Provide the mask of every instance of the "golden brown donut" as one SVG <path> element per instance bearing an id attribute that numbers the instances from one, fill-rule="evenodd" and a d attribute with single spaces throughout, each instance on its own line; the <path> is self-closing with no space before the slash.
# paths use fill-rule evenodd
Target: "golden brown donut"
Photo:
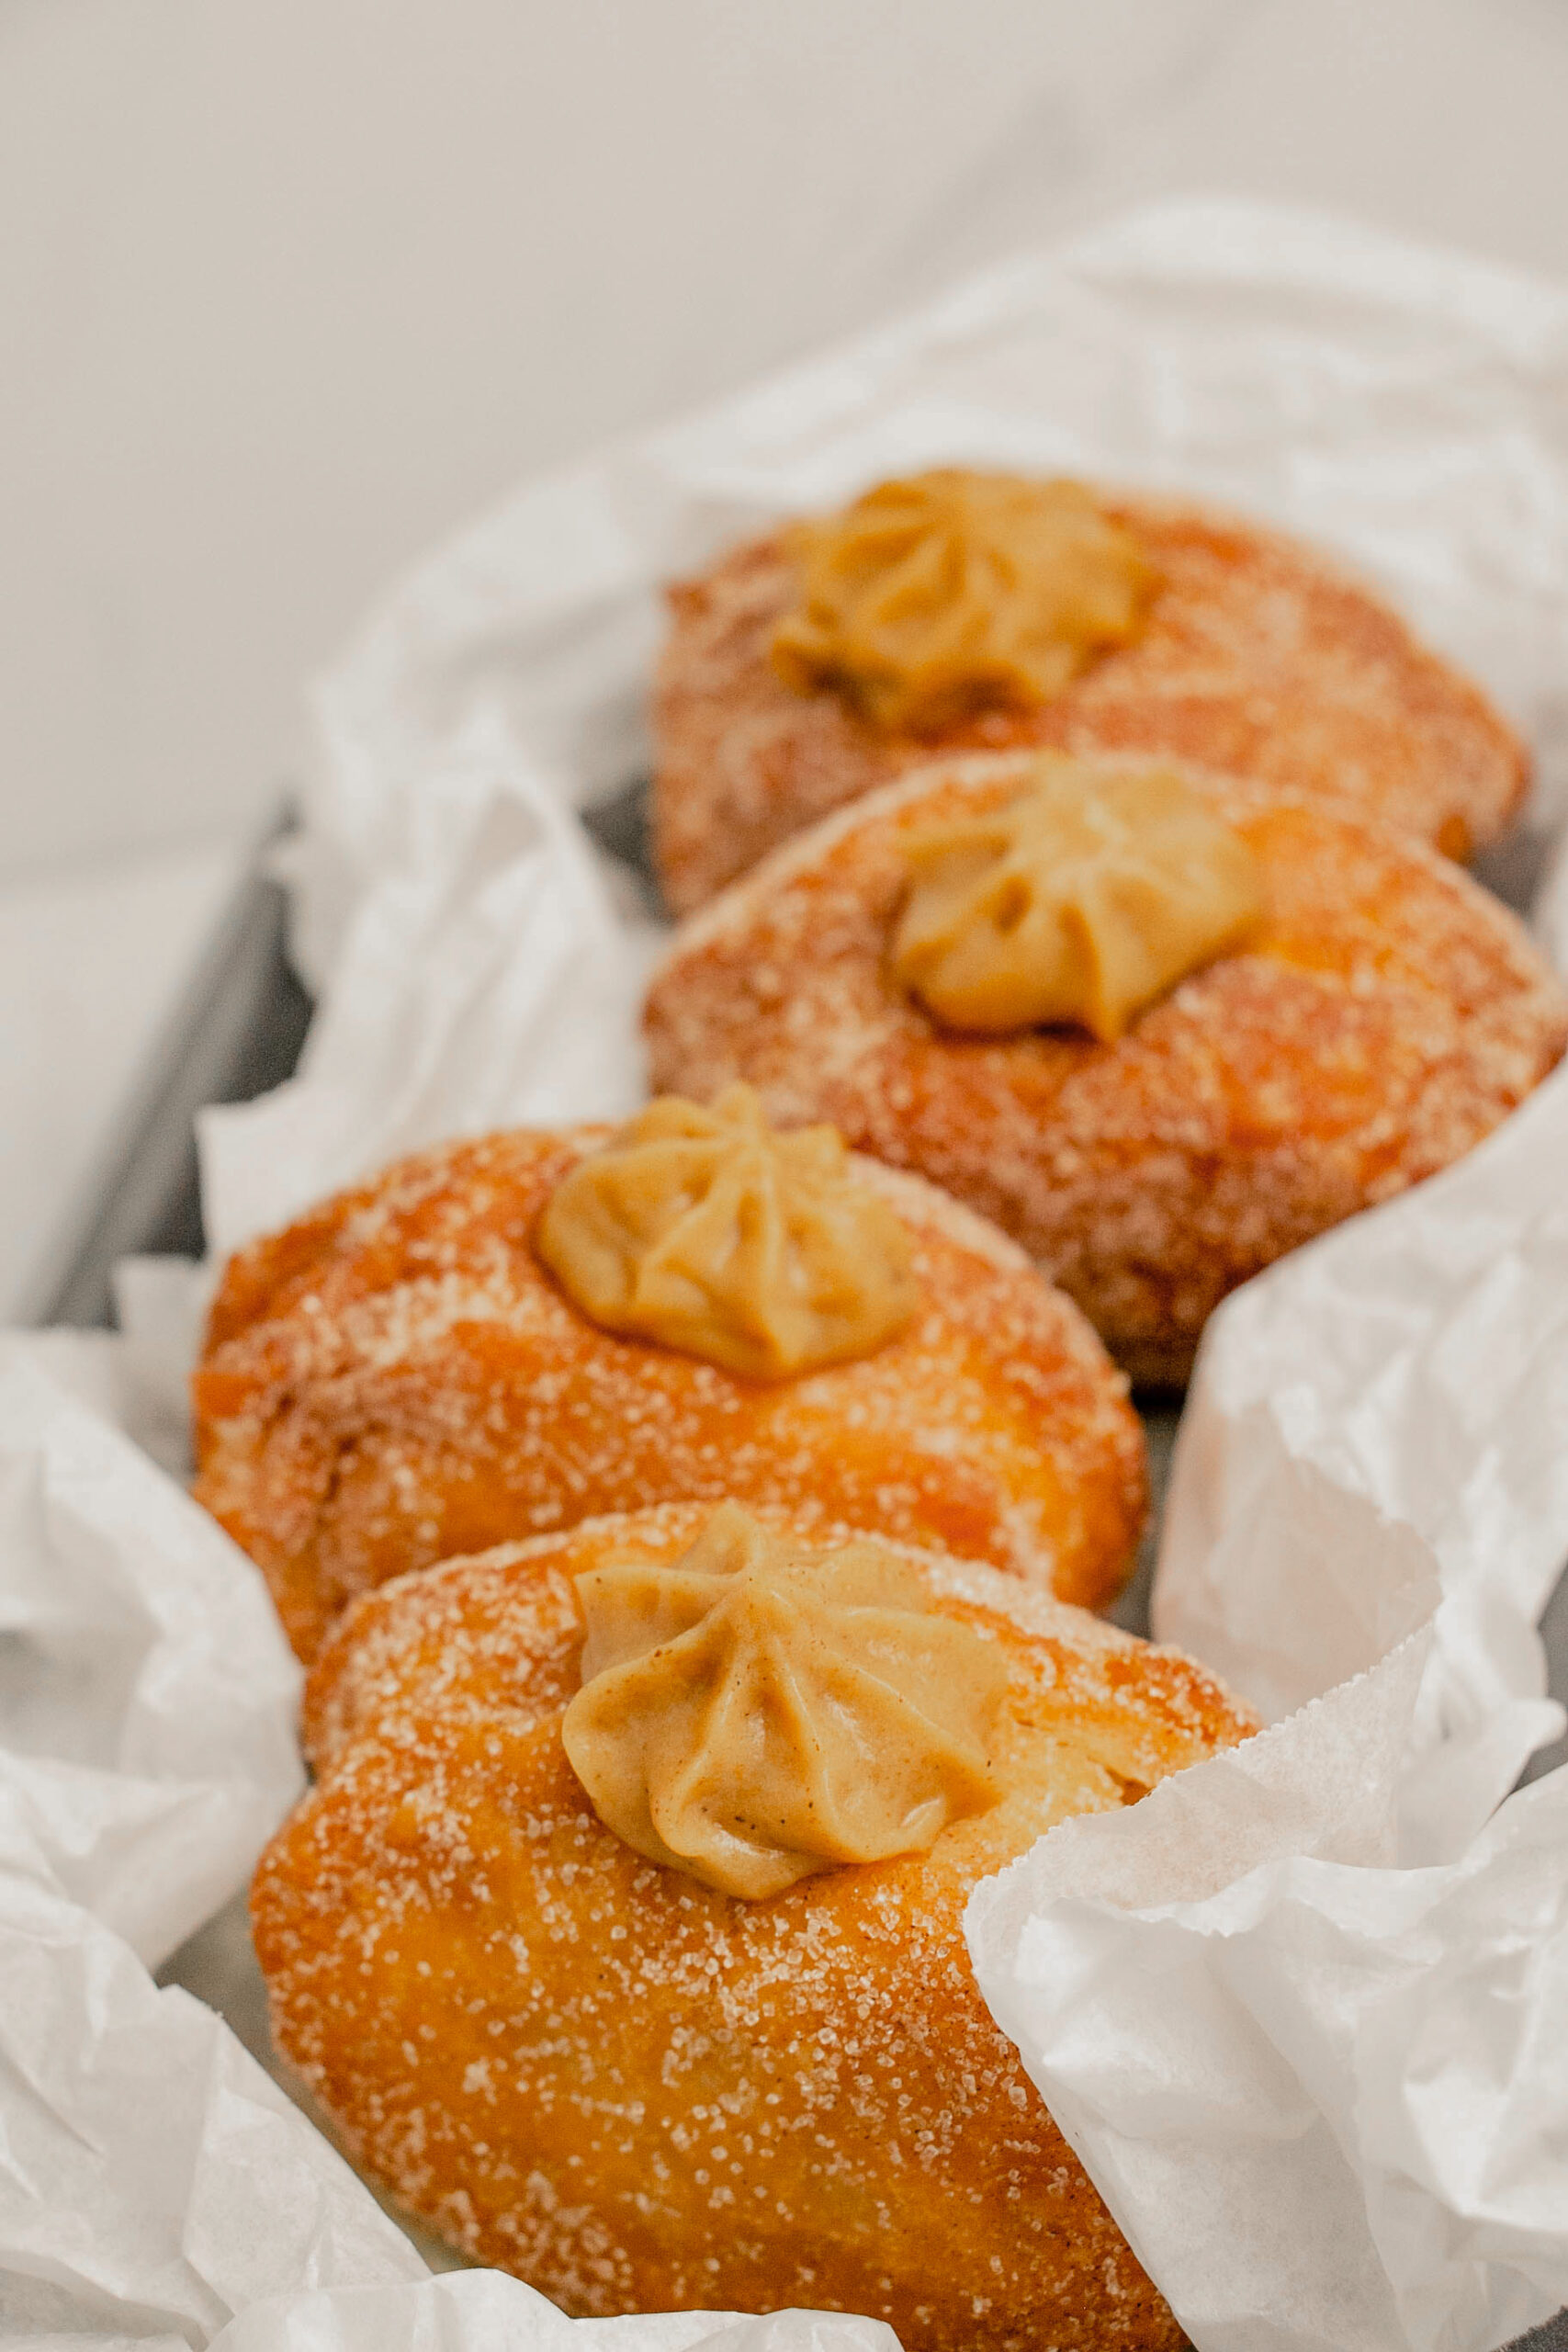
<path id="1" fill-rule="evenodd" d="M 276 2041 L 333 2120 L 354 2159 L 467 2254 L 513 2271 L 577 2314 L 703 2307 L 760 2312 L 795 2305 L 866 2312 L 890 2321 L 908 2352 L 1019 2352 L 1042 2345 L 1119 2352 L 1172 2352 L 1182 2338 L 981 2000 L 965 1954 L 962 1914 L 973 1886 L 1065 1816 L 1133 1802 L 1163 1777 L 1247 1736 L 1257 1724 L 1202 1669 L 976 1566 L 908 1552 L 941 1610 L 986 1629 L 1009 1653 L 1000 1763 L 1014 1790 L 997 1809 L 946 1828 L 928 1853 L 813 1876 L 762 1902 L 744 1903 L 643 1859 L 600 1823 L 564 1756 L 559 1724 L 579 1680 L 580 1623 L 571 1577 L 607 1562 L 676 1559 L 702 1529 L 705 1509 L 681 1504 L 593 1523 L 402 1579 L 357 1603 L 309 1679 L 305 1734 L 319 1781 L 262 1859 L 252 1912 Z"/>
<path id="2" fill-rule="evenodd" d="M 889 978 L 885 956 L 906 883 L 900 840 L 935 819 L 999 806 L 1030 771 L 1029 754 L 951 760 L 883 788 L 792 842 L 683 926 L 653 978 L 646 1021 L 657 1083 L 702 1093 L 741 1077 L 756 1087 L 779 1124 L 829 1118 L 854 1148 L 919 1172 L 1001 1225 L 1086 1312 L 1136 1383 L 1182 1382 L 1204 1320 L 1224 1294 L 1294 1246 L 1454 1161 L 1496 1126 L 1557 1062 L 1568 1034 L 1565 995 L 1512 914 L 1438 854 L 1358 816 L 1254 784 L 1181 771 L 1260 860 L 1271 912 L 1256 942 L 1191 977 L 1110 1046 L 1066 1027 L 984 1040 L 945 1033 Z M 1109 776 L 1134 764 L 1110 757 L 1082 764 Z"/>
<path id="3" fill-rule="evenodd" d="M 1529 778 L 1526 750 L 1483 694 L 1443 659 L 1424 648 L 1378 595 L 1315 550 L 1286 536 L 1204 507 L 1146 496 L 1105 493 L 1105 511 L 1136 533 L 1164 579 L 1141 638 L 1103 656 L 1058 696 L 1032 711 L 995 711 L 933 739 L 886 734 L 860 721 L 830 688 L 803 695 L 782 684 L 767 660 L 768 639 L 796 594 L 796 572 L 778 533 L 751 541 L 670 591 L 671 627 L 659 666 L 655 700 L 654 854 L 666 899 L 677 914 L 696 907 L 795 832 L 871 788 L 948 749 L 1050 745 L 1071 751 L 1166 752 L 1198 764 L 1351 803 L 1461 859 L 1499 836 L 1518 808 Z"/>
<path id="4" fill-rule="evenodd" d="M 530 1244 L 535 1225 L 555 1187 L 609 1132 L 590 1125 L 555 1135 L 517 1130 L 409 1159 L 235 1256 L 223 1276 L 193 1389 L 199 1498 L 261 1566 L 294 1647 L 307 1659 L 348 1599 L 405 1570 L 606 1512 L 675 1498 L 772 1500 L 824 1527 L 874 1526 L 990 1562 L 1072 1600 L 1104 1606 L 1124 1581 L 1145 1512 L 1142 1435 L 1121 1379 L 1076 1308 L 1043 1283 L 1006 1238 L 921 1182 L 867 1163 L 858 1172 L 890 1202 L 914 1238 L 920 1306 L 914 1324 L 874 1355 L 792 1380 L 763 1385 L 646 1340 L 616 1337 L 590 1322 L 544 1271 Z"/>

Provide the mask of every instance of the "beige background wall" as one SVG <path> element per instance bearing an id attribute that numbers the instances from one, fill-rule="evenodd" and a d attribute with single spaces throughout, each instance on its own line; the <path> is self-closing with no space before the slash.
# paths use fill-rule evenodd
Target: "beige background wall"
<path id="1" fill-rule="evenodd" d="M 327 656 L 384 576 L 518 474 L 689 401 L 1123 198 L 1170 187 L 1242 188 L 1314 199 L 1568 272 L 1568 12 L 1559 0 L 4 0 L 0 44 L 0 884 L 142 845 L 198 841 L 251 820 L 288 761 L 300 677 Z"/>

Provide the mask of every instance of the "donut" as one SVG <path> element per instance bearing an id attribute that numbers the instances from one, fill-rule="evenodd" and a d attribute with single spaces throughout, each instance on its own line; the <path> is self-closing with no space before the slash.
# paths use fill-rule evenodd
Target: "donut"
<path id="1" fill-rule="evenodd" d="M 949 750 L 1051 746 L 1072 752 L 1160 752 L 1313 797 L 1344 801 L 1461 859 L 1500 836 L 1522 803 L 1530 774 L 1526 750 L 1482 691 L 1423 644 L 1374 592 L 1321 553 L 1285 535 L 1207 507 L 1146 494 L 1096 492 L 1105 517 L 1137 541 L 1158 583 L 1138 634 L 1103 646 L 1077 674 L 1037 702 L 977 707 L 918 729 L 872 723 L 829 683 L 803 692 L 779 676 L 769 651 L 801 592 L 801 569 L 788 529 L 752 539 L 669 591 L 670 628 L 660 660 L 654 700 L 653 854 L 666 899 L 677 915 L 696 908 L 786 839 L 845 803 Z"/>
<path id="2" fill-rule="evenodd" d="M 1568 1032 L 1565 994 L 1512 914 L 1438 854 L 1348 808 L 1174 763 L 1101 755 L 1066 763 L 1092 792 L 1154 775 L 1175 778 L 1251 853 L 1266 907 L 1260 927 L 1149 1003 L 1115 1039 L 1061 1023 L 987 1036 L 954 1032 L 901 983 L 888 961 L 909 889 L 911 845 L 935 826 L 982 820 L 1009 805 L 1051 759 L 1013 752 L 940 762 L 878 789 L 801 835 L 686 922 L 653 976 L 645 1015 L 656 1083 L 701 1092 L 743 1078 L 782 1124 L 829 1118 L 854 1148 L 922 1175 L 1003 1227 L 1082 1309 L 1137 1385 L 1183 1382 L 1205 1319 L 1226 1293 L 1293 1247 L 1450 1164 L 1491 1132 L 1558 1061 Z"/>
<path id="3" fill-rule="evenodd" d="M 972 1649 L 992 1677 L 988 1808 L 952 1817 L 918 1849 L 820 1869 L 752 1901 L 648 1857 L 605 1822 L 569 1755 L 574 1713 L 592 1693 L 583 1654 L 584 1596 L 598 1579 L 680 1579 L 714 1527 L 705 1506 L 671 1503 L 449 1562 L 364 1596 L 340 1623 L 309 1677 L 304 1724 L 316 1784 L 263 1857 L 252 1892 L 252 1919 L 277 2046 L 325 2110 L 353 2159 L 407 2209 L 473 2258 L 513 2272 L 578 2315 L 700 2308 L 763 2312 L 795 2306 L 863 2312 L 889 2321 L 908 2352 L 1019 2352 L 1042 2344 L 1106 2352 L 1174 2352 L 1183 2339 L 980 1997 L 964 1949 L 963 1914 L 973 1886 L 1066 1816 L 1132 1804 L 1162 1778 L 1250 1735 L 1255 1720 L 1200 1668 L 982 1566 L 880 1542 L 928 1632 Z M 751 1537 L 799 1545 L 786 1514 L 761 1510 Z M 828 1591 L 839 1563 L 817 1563 Z"/>
<path id="4" fill-rule="evenodd" d="M 453 1144 L 407 1159 L 237 1254 L 223 1274 L 193 1387 L 198 1498 L 260 1566 L 298 1655 L 309 1659 L 344 1602 L 371 1586 L 442 1558 L 657 1501 L 734 1497 L 791 1507 L 806 1524 L 867 1526 L 982 1559 L 1073 1601 L 1107 1605 L 1128 1574 L 1146 1505 L 1142 1433 L 1119 1375 L 1084 1319 L 1002 1235 L 918 1179 L 858 1160 L 852 1173 L 912 1255 L 912 1314 L 895 1334 L 859 1358 L 768 1380 L 589 1317 L 537 1253 L 538 1227 L 570 1175 L 600 1165 L 611 1130 L 593 1125 L 558 1132 L 513 1131 Z"/>

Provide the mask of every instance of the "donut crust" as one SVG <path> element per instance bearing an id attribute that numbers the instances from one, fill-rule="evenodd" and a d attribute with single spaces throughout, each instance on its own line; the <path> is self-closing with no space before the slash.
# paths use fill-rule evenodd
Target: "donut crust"
<path id="1" fill-rule="evenodd" d="M 1015 1790 L 995 1811 L 948 1828 L 929 1853 L 813 1877 L 762 1903 L 743 1903 L 644 1860 L 601 1825 L 565 1758 L 558 1724 L 577 1683 L 581 1632 L 570 1577 L 611 1560 L 677 1558 L 708 1515 L 689 1504 L 602 1521 L 400 1580 L 357 1603 L 309 1679 L 305 1731 L 319 1782 L 263 1858 L 253 1890 L 253 1919 L 276 2040 L 361 2165 L 469 2256 L 513 2271 L 577 2314 L 687 2308 L 848 2310 L 887 2319 L 908 2352 L 1021 2352 L 1042 2345 L 1124 2352 L 1175 2352 L 1182 2335 L 1066 2145 L 973 1983 L 961 1925 L 971 1888 L 1067 1814 L 1111 1807 L 1256 1729 L 1255 1721 L 1195 1665 L 1035 1596 L 996 1572 L 909 1553 L 938 1604 L 1005 1645 L 1011 1673 L 1000 1760 Z"/>
<path id="2" fill-rule="evenodd" d="M 928 821 L 997 806 L 1019 787 L 1027 754 L 951 760 L 886 786 L 792 842 L 683 926 L 653 978 L 646 1017 L 656 1084 L 698 1093 L 745 1078 L 780 1125 L 829 1118 L 853 1147 L 923 1174 L 1003 1227 L 1082 1308 L 1137 1385 L 1183 1382 L 1204 1320 L 1227 1292 L 1291 1249 L 1447 1166 L 1483 1139 L 1551 1071 L 1568 1038 L 1568 999 L 1513 915 L 1438 854 L 1344 809 L 1190 768 L 1179 771 L 1251 845 L 1262 868 L 1271 912 L 1254 944 L 1197 972 L 1109 1046 L 1066 1028 L 982 1040 L 944 1032 L 888 978 L 886 949 L 906 883 L 900 837 Z M 1109 757 L 1085 763 L 1116 773 L 1130 763 Z"/>
<path id="3" fill-rule="evenodd" d="M 1128 1574 L 1147 1503 L 1141 1430 L 1119 1375 L 1086 1321 L 1002 1235 L 920 1182 L 866 1162 L 856 1172 L 886 1197 L 914 1237 L 920 1306 L 911 1327 L 870 1356 L 785 1382 L 756 1383 L 671 1348 L 600 1330 L 567 1298 L 533 1253 L 531 1231 L 559 1179 L 610 1133 L 590 1125 L 554 1134 L 515 1130 L 418 1155 L 238 1254 L 227 1267 L 193 1386 L 198 1498 L 263 1570 L 297 1654 L 310 1659 L 336 1614 L 354 1595 L 404 1571 L 605 1513 L 672 1499 L 773 1501 L 823 1529 L 871 1528 L 990 1562 L 1067 1600 L 1104 1607 Z"/>
<path id="4" fill-rule="evenodd" d="M 654 856 L 667 901 L 678 915 L 695 908 L 796 831 L 878 785 L 947 751 L 1047 745 L 1073 752 L 1167 752 L 1193 763 L 1350 804 L 1461 859 L 1500 836 L 1520 807 L 1530 777 L 1526 749 L 1477 685 L 1420 643 L 1373 591 L 1303 542 L 1205 506 L 1106 492 L 1105 512 L 1135 533 L 1164 577 L 1143 634 L 1132 646 L 1106 654 L 1058 696 L 1032 712 L 993 712 L 933 739 L 883 733 L 856 718 L 832 689 L 802 695 L 777 679 L 766 657 L 772 630 L 794 601 L 796 576 L 779 533 L 751 540 L 669 592 L 671 627 L 659 666 L 655 701 Z"/>

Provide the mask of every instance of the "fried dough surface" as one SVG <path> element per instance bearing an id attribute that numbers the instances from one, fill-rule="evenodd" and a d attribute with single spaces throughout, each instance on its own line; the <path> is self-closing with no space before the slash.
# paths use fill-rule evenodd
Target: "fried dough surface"
<path id="1" fill-rule="evenodd" d="M 1529 777 L 1526 750 L 1478 687 L 1422 645 L 1374 594 L 1302 542 L 1210 510 L 1157 499 L 1107 495 L 1104 511 L 1134 531 L 1164 578 L 1141 638 L 1102 658 L 1060 695 L 1030 712 L 996 712 L 934 739 L 883 733 L 852 716 L 834 690 L 799 695 L 778 679 L 766 656 L 771 633 L 796 594 L 796 573 L 778 535 L 751 541 L 671 592 L 671 628 L 660 663 L 656 706 L 655 856 L 668 903 L 680 914 L 699 905 L 792 834 L 875 786 L 950 749 L 1050 745 L 1071 752 L 1156 752 L 1357 807 L 1461 858 L 1499 836 L 1518 808 Z"/>
<path id="2" fill-rule="evenodd" d="M 912 1234 L 920 1306 L 910 1327 L 873 1355 L 791 1380 L 761 1384 L 657 1343 L 602 1331 L 574 1306 L 536 1260 L 529 1237 L 557 1182 L 609 1133 L 584 1126 L 556 1136 L 522 1130 L 450 1146 L 403 1162 L 234 1257 L 217 1297 L 194 1390 L 198 1498 L 260 1566 L 297 1652 L 308 1659 L 348 1599 L 406 1570 L 603 1514 L 674 1499 L 775 1501 L 822 1529 L 875 1528 L 984 1559 L 1072 1600 L 1104 1606 L 1128 1571 L 1146 1504 L 1142 1438 L 1124 1385 L 1085 1321 L 1002 1236 L 923 1183 L 867 1162 L 859 1168 Z"/>
<path id="3" fill-rule="evenodd" d="M 855 1148 L 919 1172 L 1004 1227 L 1081 1306 L 1135 1382 L 1163 1385 L 1185 1379 L 1203 1322 L 1224 1294 L 1289 1250 L 1445 1167 L 1483 1138 L 1551 1069 L 1568 1038 L 1568 1000 L 1515 917 L 1445 859 L 1381 825 L 1255 784 L 1180 770 L 1260 861 L 1270 912 L 1256 942 L 1197 972 L 1110 1046 L 1066 1028 L 979 1039 L 943 1031 L 888 975 L 887 945 L 908 881 L 901 841 L 926 824 L 1004 804 L 1030 767 L 1027 754 L 950 761 L 893 784 L 793 842 L 685 925 L 653 978 L 646 1017 L 657 1084 L 698 1091 L 745 1078 L 781 1124 L 829 1118 Z M 1109 756 L 1084 765 L 1118 775 L 1133 763 Z"/>
<path id="4" fill-rule="evenodd" d="M 808 1878 L 765 1902 L 743 1903 L 644 1860 L 600 1823 L 564 1757 L 559 1720 L 579 1682 L 580 1621 L 570 1577 L 610 1562 L 677 1559 L 705 1522 L 705 1508 L 677 1504 L 446 1564 L 363 1599 L 325 1649 L 309 1682 L 305 1728 L 319 1782 L 263 1859 L 252 1897 L 276 2040 L 330 2113 L 355 2158 L 465 2252 L 513 2271 L 578 2314 L 694 2307 L 845 2309 L 887 2318 L 909 2352 L 1017 2352 L 1042 2345 L 1173 2352 L 1181 2332 L 1127 2247 L 978 1995 L 963 1942 L 962 1912 L 974 1884 L 1067 1815 L 1114 1807 L 1257 1727 L 1202 1670 L 981 1568 L 908 1553 L 941 1608 L 1004 1645 L 1010 1671 L 998 1765 L 1012 1792 L 995 1810 L 946 1829 L 929 1853 Z"/>

